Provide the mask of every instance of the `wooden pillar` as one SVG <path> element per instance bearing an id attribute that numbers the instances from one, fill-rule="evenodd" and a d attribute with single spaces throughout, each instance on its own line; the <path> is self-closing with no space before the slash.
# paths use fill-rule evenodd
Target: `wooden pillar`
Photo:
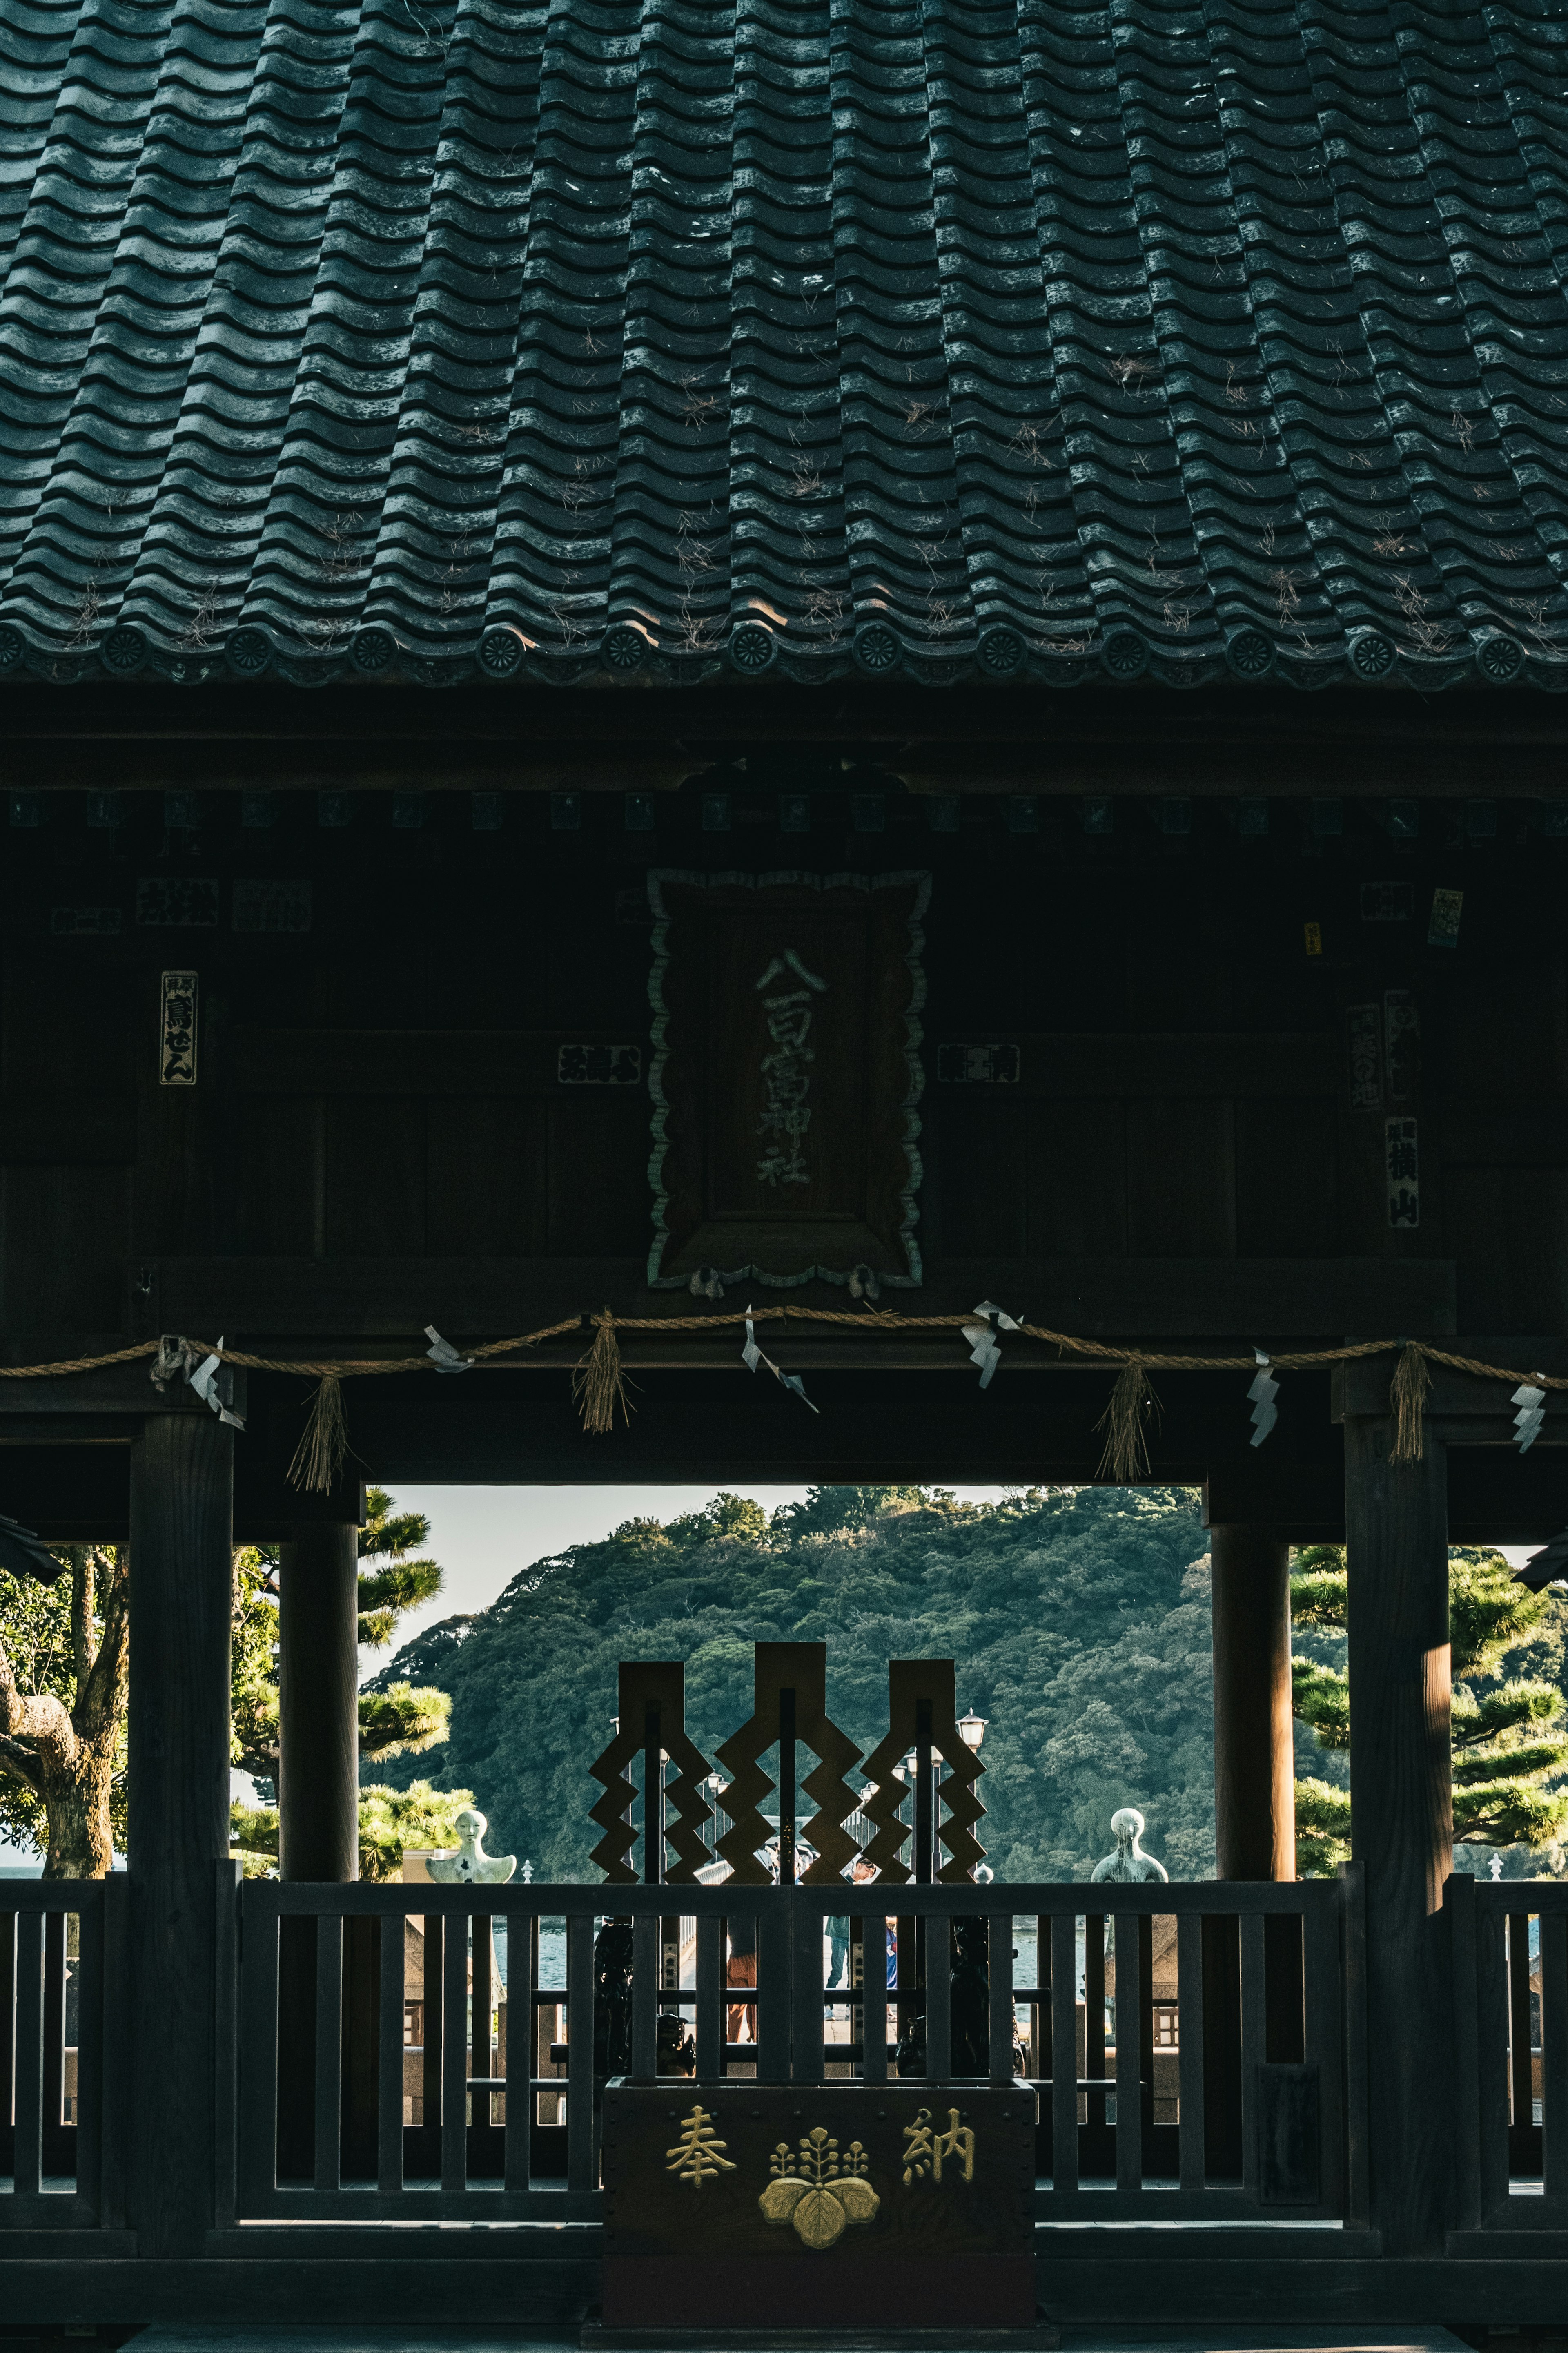
<path id="1" fill-rule="evenodd" d="M 1368 2097 L 1371 2216 L 1389 2256 L 1440 2254 L 1449 2206 L 1454 2110 L 1451 1976 L 1444 1889 L 1453 1868 L 1446 1448 L 1428 1420 L 1421 1462 L 1391 1466 L 1388 1422 L 1348 1418 L 1344 1422 L 1353 1852 L 1365 1868 Z"/>
<path id="2" fill-rule="evenodd" d="M 279 1549 L 280 1868 L 283 1880 L 343 1883 L 358 1880 L 358 1727 L 357 1531 L 354 1526 L 327 1523 L 302 1526 Z"/>
<path id="3" fill-rule="evenodd" d="M 132 1446 L 130 1503 L 129 1864 L 131 1876 L 130 2204 L 143 2256 L 199 2255 L 213 2212 L 215 2158 L 216 1871 L 228 1851 L 232 1568 L 232 1440 L 230 1430 L 205 1411 L 148 1415 Z"/>
<path id="4" fill-rule="evenodd" d="M 1218 1879 L 1293 1881 L 1296 1875 L 1289 1569 L 1289 1547 L 1266 1527 L 1230 1524 L 1211 1527 L 1216 1859 Z"/>

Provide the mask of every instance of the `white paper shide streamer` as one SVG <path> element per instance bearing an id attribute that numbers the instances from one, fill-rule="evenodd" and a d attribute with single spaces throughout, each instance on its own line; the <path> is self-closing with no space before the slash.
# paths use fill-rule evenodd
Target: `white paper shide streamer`
<path id="1" fill-rule="evenodd" d="M 802 1379 L 798 1375 L 786 1374 L 761 1350 L 755 1340 L 752 1313 L 748 1310 L 746 1321 L 746 1341 L 742 1352 L 743 1361 L 753 1374 L 762 1366 L 767 1368 L 784 1388 L 793 1393 L 816 1414 L 819 1410 L 805 1395 Z"/>
<path id="2" fill-rule="evenodd" d="M 224 1369 L 222 1356 L 213 1352 L 186 1375 L 188 1384 L 219 1418 L 222 1423 L 240 1430 L 245 1427 L 243 1419 L 231 1411 L 218 1392 L 218 1383 Z M 224 1338 L 221 1334 L 217 1345 L 218 1351 L 224 1347 Z"/>
<path id="3" fill-rule="evenodd" d="M 1017 1332 L 1021 1324 L 990 1301 L 978 1303 L 973 1314 L 984 1321 L 962 1326 L 963 1336 L 970 1345 L 971 1360 L 981 1369 L 980 1385 L 982 1391 L 987 1388 L 1000 1360 L 998 1332 Z"/>
<path id="4" fill-rule="evenodd" d="M 433 1345 L 426 1352 L 426 1357 L 434 1363 L 437 1372 L 447 1374 L 462 1373 L 472 1367 L 473 1359 L 464 1357 L 443 1338 L 433 1325 L 426 1325 L 424 1330 Z"/>
<path id="5" fill-rule="evenodd" d="M 1249 1444 L 1255 1448 L 1261 1445 L 1273 1430 L 1278 1419 L 1277 1398 L 1280 1384 L 1272 1377 L 1269 1355 L 1254 1345 L 1254 1354 L 1258 1368 L 1247 1394 L 1253 1406 L 1251 1419 L 1254 1431 Z"/>
<path id="6" fill-rule="evenodd" d="M 1522 1455 L 1539 1436 L 1544 1421 L 1545 1388 L 1527 1382 L 1520 1386 L 1512 1394 L 1510 1401 L 1517 1409 L 1514 1417 L 1517 1449 Z"/>

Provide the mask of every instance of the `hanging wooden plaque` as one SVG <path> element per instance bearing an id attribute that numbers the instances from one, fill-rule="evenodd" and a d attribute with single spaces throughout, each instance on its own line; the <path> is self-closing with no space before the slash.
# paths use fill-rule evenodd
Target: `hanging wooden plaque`
<path id="1" fill-rule="evenodd" d="M 726 1281 L 791 1286 L 816 1278 L 910 1287 L 922 1280 L 917 1237 L 923 934 L 928 874 L 711 876 L 657 871 L 649 875 L 654 959 L 651 976 L 654 1229 L 648 1280 L 656 1287 L 686 1287 L 699 1269 Z"/>

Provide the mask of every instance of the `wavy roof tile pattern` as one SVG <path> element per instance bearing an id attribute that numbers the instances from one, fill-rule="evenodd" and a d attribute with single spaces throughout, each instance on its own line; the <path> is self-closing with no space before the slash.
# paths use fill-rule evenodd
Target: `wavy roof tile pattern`
<path id="1" fill-rule="evenodd" d="M 1163 679 L 1568 683 L 1568 16 L 1545 0 L 10 0 L 0 19 L 0 667 L 15 674 L 552 679 L 747 675 Z"/>

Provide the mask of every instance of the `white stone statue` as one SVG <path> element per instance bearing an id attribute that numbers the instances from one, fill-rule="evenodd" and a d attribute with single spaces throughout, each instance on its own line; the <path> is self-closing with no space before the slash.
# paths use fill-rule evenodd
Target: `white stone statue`
<path id="1" fill-rule="evenodd" d="M 1143 1852 L 1140 1842 L 1145 1825 L 1144 1817 L 1134 1808 L 1123 1808 L 1113 1814 L 1110 1826 L 1117 1841 L 1116 1852 L 1098 1863 L 1091 1873 L 1091 1883 L 1133 1883 L 1150 1882 L 1168 1882 L 1169 1873 L 1158 1860 Z"/>
<path id="2" fill-rule="evenodd" d="M 516 1870 L 516 1856 L 496 1857 L 484 1853 L 481 1843 L 488 1827 L 487 1818 L 475 1809 L 464 1808 L 454 1819 L 461 1844 L 455 1852 L 430 1856 L 427 1866 L 431 1881 L 442 1883 L 498 1883 L 510 1881 Z"/>

